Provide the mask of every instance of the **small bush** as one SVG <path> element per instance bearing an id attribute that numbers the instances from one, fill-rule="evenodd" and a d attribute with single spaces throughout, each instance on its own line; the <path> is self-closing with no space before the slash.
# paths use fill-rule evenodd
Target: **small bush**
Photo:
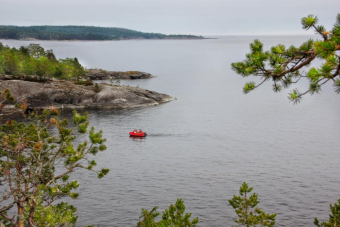
<path id="1" fill-rule="evenodd" d="M 75 81 L 77 82 L 73 82 L 77 85 L 92 86 L 93 84 L 93 82 L 91 81 Z"/>
<path id="2" fill-rule="evenodd" d="M 127 71 L 125 72 L 122 73 L 128 75 L 134 74 L 138 74 L 141 72 L 137 71 Z"/>
<path id="3" fill-rule="evenodd" d="M 96 92 L 100 92 L 100 88 L 98 84 L 96 83 L 95 82 L 94 91 Z"/>

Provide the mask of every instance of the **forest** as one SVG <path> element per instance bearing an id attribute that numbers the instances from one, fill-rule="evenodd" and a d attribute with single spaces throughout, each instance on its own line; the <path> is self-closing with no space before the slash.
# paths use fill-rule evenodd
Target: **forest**
<path id="1" fill-rule="evenodd" d="M 22 46 L 18 49 L 14 48 L 4 45 L 0 42 L 0 75 L 27 76 L 35 76 L 39 79 L 45 79 L 52 78 L 72 80 L 78 80 L 86 74 L 84 67 L 79 63 L 77 58 L 57 59 L 54 54 L 52 50 L 45 50 L 38 44 L 30 44 L 26 47 Z"/>
<path id="2" fill-rule="evenodd" d="M 203 39 L 203 36 L 185 35 L 168 35 L 157 33 L 146 33 L 128 29 L 111 27 L 79 26 L 8 26 L 0 25 L 0 39 L 14 39 L 18 40 L 23 39 L 54 40 L 110 40 L 133 39 L 137 39 L 141 38 L 146 39 Z"/>

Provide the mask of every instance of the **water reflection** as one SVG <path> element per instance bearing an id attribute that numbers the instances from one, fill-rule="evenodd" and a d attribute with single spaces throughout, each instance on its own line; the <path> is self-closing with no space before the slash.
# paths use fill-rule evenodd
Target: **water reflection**
<path id="1" fill-rule="evenodd" d="M 129 136 L 129 139 L 135 142 L 144 142 L 145 139 L 146 141 L 146 137 L 139 137 Z"/>

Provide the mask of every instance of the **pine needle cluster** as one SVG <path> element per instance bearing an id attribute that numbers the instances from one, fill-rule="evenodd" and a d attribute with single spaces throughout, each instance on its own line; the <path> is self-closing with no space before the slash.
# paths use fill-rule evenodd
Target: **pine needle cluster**
<path id="1" fill-rule="evenodd" d="M 271 47 L 269 51 L 264 51 L 263 45 L 259 40 L 255 40 L 250 45 L 250 52 L 246 56 L 246 60 L 240 62 L 232 63 L 232 69 L 238 74 L 244 77 L 251 75 L 262 78 L 261 82 L 257 84 L 253 81 L 246 83 L 243 89 L 244 93 L 246 94 L 260 86 L 267 81 L 273 81 L 273 92 L 279 92 L 284 88 L 289 88 L 293 83 L 298 83 L 300 79 L 304 77 L 309 80 L 309 89 L 301 93 L 297 89 L 293 89 L 288 96 L 289 100 L 296 104 L 300 102 L 303 95 L 310 93 L 311 95 L 320 93 L 322 86 L 328 82 L 333 82 L 334 90 L 338 95 L 340 92 L 340 55 L 336 52 L 340 50 L 340 14 L 338 14 L 333 29 L 327 31 L 324 26 L 318 24 L 318 18 L 313 15 L 309 15 L 301 20 L 302 26 L 304 30 L 314 29 L 315 33 L 321 36 L 321 40 L 308 40 L 298 47 L 293 46 L 287 47 L 281 44 Z M 316 58 L 322 59 L 322 64 L 318 67 L 311 67 L 306 73 L 302 70 L 310 65 Z"/>

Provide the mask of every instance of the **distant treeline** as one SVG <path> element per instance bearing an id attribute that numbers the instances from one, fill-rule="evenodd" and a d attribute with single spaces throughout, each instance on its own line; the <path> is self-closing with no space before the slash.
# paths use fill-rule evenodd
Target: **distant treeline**
<path id="1" fill-rule="evenodd" d="M 0 38 L 5 39 L 15 39 L 19 40 L 32 38 L 40 40 L 109 40 L 132 39 L 136 39 L 140 38 L 149 39 L 199 39 L 203 38 L 202 36 L 186 35 L 168 35 L 157 33 L 145 33 L 137 31 L 121 28 L 115 28 L 87 26 L 26 26 L 28 27 L 20 26 L 6 26 L 0 25 Z"/>
<path id="2" fill-rule="evenodd" d="M 85 76 L 86 74 L 83 66 L 79 63 L 77 58 L 56 59 L 56 58 L 52 50 L 45 50 L 38 44 L 30 44 L 26 47 L 22 46 L 18 49 L 3 45 L 0 41 L 0 75 L 27 76 L 35 76 L 41 79 L 52 78 L 72 80 L 77 80 Z"/>

